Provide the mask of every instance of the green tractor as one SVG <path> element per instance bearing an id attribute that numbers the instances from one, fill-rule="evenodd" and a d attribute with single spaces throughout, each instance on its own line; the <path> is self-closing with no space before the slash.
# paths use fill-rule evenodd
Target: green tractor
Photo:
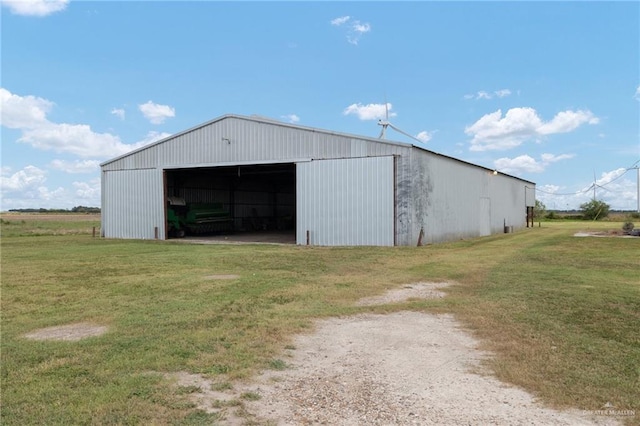
<path id="1" fill-rule="evenodd" d="M 228 232 L 233 231 L 233 219 L 228 211 L 224 209 L 223 204 L 218 202 L 202 203 L 195 203 L 187 204 L 181 197 L 169 197 L 168 201 L 169 205 L 167 209 L 167 219 L 169 227 L 169 237 L 183 238 L 187 233 L 191 235 L 196 234 Z"/>
<path id="2" fill-rule="evenodd" d="M 185 236 L 186 230 L 184 216 L 187 210 L 185 200 L 179 197 L 169 197 L 168 200 L 167 214 L 168 230 L 168 234 L 170 238 L 181 238 Z"/>

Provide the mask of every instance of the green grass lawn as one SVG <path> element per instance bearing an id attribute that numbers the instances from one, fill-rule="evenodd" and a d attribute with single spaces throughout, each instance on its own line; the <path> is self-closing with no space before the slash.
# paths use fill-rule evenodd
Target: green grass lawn
<path id="1" fill-rule="evenodd" d="M 551 405 L 597 411 L 608 401 L 618 410 L 635 410 L 637 415 L 623 420 L 640 425 L 640 238 L 574 238 L 576 230 L 621 228 L 622 223 L 552 222 L 516 233 L 416 248 L 328 248 L 261 245 L 191 245 L 180 242 L 108 240 L 91 237 L 92 222 L 79 224 L 48 223 L 41 232 L 32 232 L 36 222 L 10 220 L 2 223 L 1 356 L 2 424 L 205 424 L 216 419 L 196 410 L 185 393 L 173 387 L 158 373 L 184 371 L 205 374 L 225 384 L 281 364 L 280 357 L 295 334 L 310 330 L 316 318 L 372 311 L 389 312 L 403 309 L 452 313 L 496 355 L 488 364 L 499 378 L 527 389 Z M 383 307 L 353 307 L 355 301 L 414 281 L 453 281 L 446 298 L 426 301 L 415 300 Z M 32 341 L 23 335 L 38 328 L 84 322 L 108 326 L 108 333 L 76 342 Z M 228 280 L 210 279 L 213 274 L 237 274 L 240 278 Z"/>

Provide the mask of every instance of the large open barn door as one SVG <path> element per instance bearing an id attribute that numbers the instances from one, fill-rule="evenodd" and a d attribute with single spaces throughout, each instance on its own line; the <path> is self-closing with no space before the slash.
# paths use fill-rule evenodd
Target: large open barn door
<path id="1" fill-rule="evenodd" d="M 259 234 L 258 241 L 287 242 L 292 243 L 295 238 L 295 163 L 263 163 L 261 164 L 243 164 L 171 169 L 166 171 L 166 198 L 169 205 L 167 209 L 167 217 L 170 230 L 168 234 L 173 237 L 190 236 L 213 236 L 222 234 L 243 235 L 246 239 L 250 233 Z"/>
<path id="2" fill-rule="evenodd" d="M 296 239 L 298 244 L 325 245 L 357 245 L 394 246 L 394 158 L 390 156 L 326 160 L 319 160 L 297 164 L 296 195 L 297 216 Z"/>

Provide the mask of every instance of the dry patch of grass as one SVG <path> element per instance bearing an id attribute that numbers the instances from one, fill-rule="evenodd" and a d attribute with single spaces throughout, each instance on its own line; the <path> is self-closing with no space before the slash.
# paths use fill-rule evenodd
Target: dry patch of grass
<path id="1" fill-rule="evenodd" d="M 100 222 L 101 218 L 99 214 L 85 214 L 69 213 L 65 214 L 7 213 L 2 213 L 0 216 L 0 232 L 2 237 L 34 236 L 55 235 L 93 235 L 94 231 L 98 237 L 100 234 Z"/>
<path id="2" fill-rule="evenodd" d="M 640 410 L 640 337 L 640 286 L 637 278 L 639 239 L 607 238 L 573 238 L 575 232 L 586 229 L 584 222 L 551 224 L 521 232 L 424 247 L 370 248 L 333 248 L 245 245 L 195 245 L 157 241 L 125 241 L 94 239 L 86 231 L 88 222 L 25 222 L 2 224 L 2 350 L 3 424 L 80 424 L 85 423 L 194 424 L 218 421 L 215 414 L 199 409 L 188 397 L 190 388 L 176 390 L 164 376 L 144 374 L 149 371 L 168 373 L 184 371 L 224 384 L 245 378 L 281 359 L 295 334 L 309 331 L 314 319 L 368 312 L 384 313 L 408 310 L 455 314 L 496 356 L 490 366 L 502 379 L 523 387 L 548 403 L 595 411 L 608 401 L 618 409 Z M 378 296 L 388 290 L 419 282 L 453 282 L 444 298 L 428 299 L 412 298 L 383 305 L 354 306 L 360 298 Z M 109 333 L 75 342 L 25 340 L 24 334 L 43 328 L 74 323 L 109 324 Z M 622 226 L 615 223 L 592 223 L 589 230 L 604 231 Z M 233 279 L 210 279 L 212 273 L 239 276 Z"/>
<path id="3" fill-rule="evenodd" d="M 205 279 L 214 280 L 234 280 L 240 278 L 240 275 L 234 274 L 215 274 L 213 275 L 208 275 L 204 277 Z"/>
<path id="4" fill-rule="evenodd" d="M 639 240 L 615 238 L 580 239 L 572 237 L 573 233 L 559 229 L 541 230 L 540 238 L 528 241 L 509 256 L 509 261 L 496 264 L 481 282 L 463 281 L 456 290 L 456 296 L 451 301 L 451 309 L 484 341 L 484 347 L 497 355 L 488 364 L 499 378 L 527 389 L 549 404 L 565 408 L 572 407 L 595 412 L 608 403 L 621 412 L 628 410 L 639 414 L 621 418 L 632 425 L 640 423 L 640 369 L 640 337 L 640 283 L 637 278 L 638 256 L 640 252 Z"/>
<path id="5" fill-rule="evenodd" d="M 98 213 L 20 213 L 6 212 L 0 214 L 1 218 L 6 221 L 14 221 L 37 222 L 41 221 L 48 222 L 66 222 L 64 223 L 90 222 L 99 221 L 102 216 Z"/>
<path id="6" fill-rule="evenodd" d="M 437 299 L 445 297 L 447 294 L 439 289 L 449 286 L 449 283 L 416 283 L 405 285 L 398 289 L 393 289 L 388 291 L 381 295 L 366 297 L 359 300 L 354 304 L 357 306 L 371 306 L 407 302 L 405 301 L 413 299 Z"/>
<path id="7" fill-rule="evenodd" d="M 99 336 L 107 332 L 108 327 L 89 323 L 77 323 L 66 325 L 49 327 L 33 331 L 25 334 L 24 337 L 28 339 L 38 340 L 78 341 L 90 337 Z"/>

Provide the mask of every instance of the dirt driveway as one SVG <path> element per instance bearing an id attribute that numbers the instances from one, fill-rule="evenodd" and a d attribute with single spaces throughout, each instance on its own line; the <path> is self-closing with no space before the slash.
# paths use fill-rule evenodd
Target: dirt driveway
<path id="1" fill-rule="evenodd" d="M 482 368 L 481 360 L 490 355 L 477 350 L 478 342 L 462 329 L 452 316 L 405 311 L 387 315 L 368 314 L 320 321 L 312 334 L 299 336 L 283 358 L 289 368 L 279 371 L 268 371 L 248 383 L 224 392 L 204 391 L 193 395 L 198 405 L 209 412 L 218 411 L 222 401 L 237 398 L 242 394 L 255 396 L 244 402 L 244 412 L 235 412 L 232 406 L 223 407 L 224 424 L 321 425 L 552 425 L 618 425 L 614 417 L 594 417 L 580 411 L 559 411 L 543 407 L 528 393 L 498 381 Z M 378 298 L 364 300 L 364 305 L 411 297 L 441 297 L 438 287 L 443 285 L 422 283 L 411 285 Z M 182 374 L 177 376 L 178 384 L 184 386 L 195 385 L 203 389 L 211 389 L 211 384 L 197 376 Z"/>

